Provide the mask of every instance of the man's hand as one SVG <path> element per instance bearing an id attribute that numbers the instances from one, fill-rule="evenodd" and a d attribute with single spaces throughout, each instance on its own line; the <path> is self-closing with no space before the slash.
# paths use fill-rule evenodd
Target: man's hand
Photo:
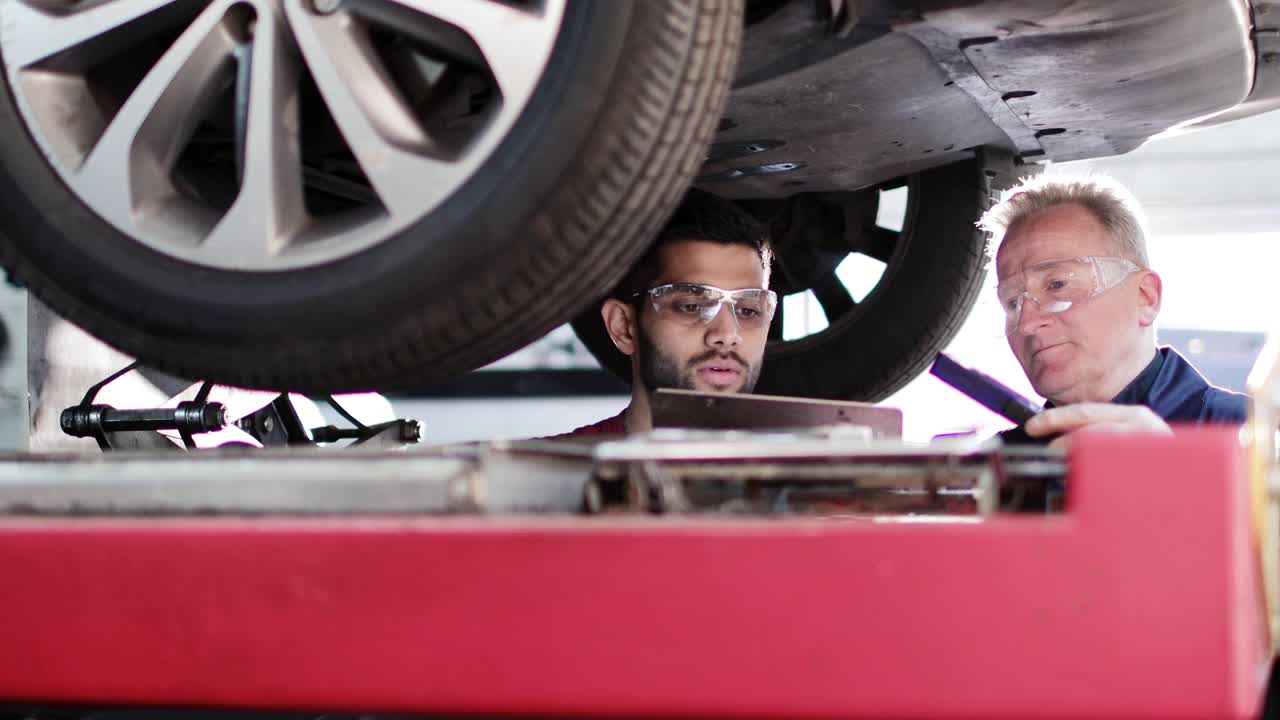
<path id="1" fill-rule="evenodd" d="M 1050 447 L 1065 448 L 1069 446 L 1073 434 L 1084 429 L 1128 433 L 1172 434 L 1172 430 L 1166 422 L 1146 406 L 1103 403 L 1081 403 L 1060 407 L 1050 408 L 1038 414 L 1027 422 L 1025 428 L 1028 435 L 1034 437 L 1061 435 L 1050 443 Z"/>

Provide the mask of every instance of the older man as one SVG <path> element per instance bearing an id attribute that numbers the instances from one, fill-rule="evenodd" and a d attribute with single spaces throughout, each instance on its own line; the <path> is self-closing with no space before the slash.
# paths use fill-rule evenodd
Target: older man
<path id="1" fill-rule="evenodd" d="M 1161 277 L 1151 269 L 1136 201 L 1116 182 L 1097 176 L 1069 179 L 1046 176 L 1024 182 L 984 216 L 981 224 L 999 244 L 996 259 L 998 294 L 1006 315 L 1006 338 L 1035 390 L 1047 399 L 1046 410 L 1004 436 L 1007 442 L 1022 442 L 1062 435 L 1067 443 L 1072 433 L 1086 428 L 1170 433 L 1169 423 L 1188 422 L 1241 423 L 1247 415 L 1247 397 L 1210 385 L 1189 362 L 1171 348 L 1156 346 L 1155 323 L 1160 310 L 1163 289 Z"/>
<path id="2" fill-rule="evenodd" d="M 691 191 L 643 258 L 601 306 L 601 318 L 614 345 L 631 359 L 631 404 L 621 414 L 573 431 L 569 437 L 651 430 L 650 394 L 660 387 L 717 392 L 751 392 L 759 375 L 768 332 L 778 298 L 768 287 L 772 253 L 765 226 L 731 203 L 700 191 Z"/>

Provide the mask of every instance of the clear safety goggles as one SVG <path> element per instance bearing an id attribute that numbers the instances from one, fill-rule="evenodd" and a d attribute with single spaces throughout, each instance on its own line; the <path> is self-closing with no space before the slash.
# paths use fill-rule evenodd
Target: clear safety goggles
<path id="1" fill-rule="evenodd" d="M 1006 329 L 1013 329 L 1018 323 L 1026 300 L 1032 301 L 1044 313 L 1062 313 L 1117 286 L 1131 274 L 1141 269 L 1136 264 L 1126 258 L 1101 256 L 1083 256 L 1044 262 L 1030 266 L 1002 281 L 997 288 L 998 297 L 1006 316 Z"/>
<path id="2" fill-rule="evenodd" d="M 651 288 L 635 295 L 646 296 L 656 313 L 664 318 L 689 326 L 709 324 L 719 313 L 723 305 L 728 305 L 739 327 L 743 329 L 755 329 L 767 326 L 771 322 L 776 308 L 777 296 L 772 290 L 748 288 L 731 291 L 708 285 L 685 283 L 672 283 Z"/>

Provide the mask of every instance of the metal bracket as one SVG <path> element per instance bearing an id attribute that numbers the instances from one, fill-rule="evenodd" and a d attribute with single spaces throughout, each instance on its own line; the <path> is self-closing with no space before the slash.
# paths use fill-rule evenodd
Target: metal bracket
<path id="1" fill-rule="evenodd" d="M 180 403 L 174 408 L 120 409 L 108 405 L 95 403 L 96 396 L 105 386 L 138 367 L 135 361 L 90 387 L 79 405 L 67 408 L 61 413 L 60 424 L 63 432 L 74 437 L 93 437 L 105 452 L 120 444 L 113 441 L 113 434 L 171 430 L 178 430 L 186 449 L 195 449 L 194 434 L 216 431 L 226 426 L 225 407 L 220 403 L 206 401 L 213 384 L 205 382 L 194 400 Z"/>

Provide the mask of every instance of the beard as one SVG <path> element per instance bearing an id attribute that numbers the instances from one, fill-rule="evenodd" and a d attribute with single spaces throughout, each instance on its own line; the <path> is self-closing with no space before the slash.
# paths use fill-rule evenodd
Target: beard
<path id="1" fill-rule="evenodd" d="M 738 392 L 751 393 L 759 377 L 760 367 L 748 362 L 735 351 L 723 352 L 711 350 L 695 356 L 682 363 L 676 358 L 663 352 L 641 332 L 637 337 L 639 349 L 638 359 L 640 380 L 647 391 L 651 393 L 659 388 L 666 388 L 686 390 L 697 390 L 696 383 L 695 365 L 716 358 L 733 359 L 743 368 L 744 381 Z"/>

